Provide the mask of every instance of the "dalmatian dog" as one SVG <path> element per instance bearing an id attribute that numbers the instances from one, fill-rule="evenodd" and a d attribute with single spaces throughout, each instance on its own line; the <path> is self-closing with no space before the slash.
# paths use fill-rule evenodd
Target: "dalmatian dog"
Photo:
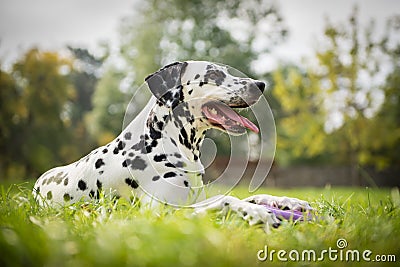
<path id="1" fill-rule="evenodd" d="M 226 66 L 204 61 L 173 62 L 144 79 L 153 95 L 145 107 L 113 141 L 92 151 L 90 154 L 71 164 L 49 170 L 36 181 L 33 191 L 34 196 L 41 205 L 65 204 L 100 197 L 101 192 L 110 192 L 116 195 L 130 199 L 134 198 L 144 204 L 166 203 L 172 205 L 193 205 L 196 214 L 209 210 L 232 211 L 237 213 L 251 224 L 262 223 L 276 227 L 280 226 L 280 221 L 267 207 L 258 204 L 267 204 L 288 209 L 305 211 L 311 209 L 308 203 L 299 199 L 266 195 L 256 195 L 243 200 L 230 196 L 217 196 L 204 200 L 202 177 L 204 173 L 204 168 L 200 160 L 200 148 L 207 129 L 215 128 L 232 135 L 239 135 L 245 133 L 247 129 L 258 133 L 258 127 L 246 118 L 239 115 L 231 108 L 246 108 L 257 102 L 265 88 L 265 83 L 253 79 L 231 76 Z"/>

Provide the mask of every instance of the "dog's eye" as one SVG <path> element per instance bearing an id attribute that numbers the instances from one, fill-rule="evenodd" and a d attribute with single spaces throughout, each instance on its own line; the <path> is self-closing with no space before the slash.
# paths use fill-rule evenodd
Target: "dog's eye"
<path id="1" fill-rule="evenodd" d="M 214 72 L 209 75 L 209 79 L 210 79 L 214 80 L 218 78 L 216 73 Z"/>
<path id="2" fill-rule="evenodd" d="M 216 70 L 212 70 L 214 71 L 209 71 L 206 75 L 207 78 L 212 80 L 216 80 L 225 78 L 226 77 L 226 73 L 222 72 L 224 71 Z"/>

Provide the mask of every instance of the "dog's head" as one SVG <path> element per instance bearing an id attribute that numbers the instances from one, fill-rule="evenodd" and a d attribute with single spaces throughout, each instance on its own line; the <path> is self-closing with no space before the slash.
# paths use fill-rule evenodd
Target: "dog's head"
<path id="1" fill-rule="evenodd" d="M 252 79 L 233 76 L 230 72 L 229 67 L 205 61 L 188 61 L 186 62 L 176 62 L 166 66 L 154 73 L 150 75 L 145 79 L 151 91 L 158 100 L 159 104 L 167 107 L 173 109 L 182 103 L 187 103 L 191 114 L 202 127 L 207 128 L 215 128 L 233 134 L 241 134 L 245 132 L 247 128 L 258 133 L 258 127 L 246 118 L 239 115 L 231 108 L 246 108 L 256 103 L 262 94 L 265 88 L 265 83 Z"/>

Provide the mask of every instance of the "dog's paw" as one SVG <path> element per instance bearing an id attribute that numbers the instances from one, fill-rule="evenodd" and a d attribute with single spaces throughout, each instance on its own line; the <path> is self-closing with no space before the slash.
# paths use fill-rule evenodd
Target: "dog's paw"
<path id="1" fill-rule="evenodd" d="M 260 194 L 262 195 L 254 195 L 243 200 L 245 201 L 260 205 L 264 205 L 274 207 L 285 210 L 301 211 L 302 212 L 308 211 L 312 211 L 313 209 L 307 201 L 302 200 L 295 198 L 273 196 L 265 194 Z"/>
<path id="2" fill-rule="evenodd" d="M 277 228 L 281 225 L 280 221 L 272 211 L 267 208 L 263 206 L 243 201 L 235 202 L 230 205 L 230 210 L 234 211 L 251 225 L 259 224 L 261 223 L 267 226 L 271 226 Z"/>
<path id="3" fill-rule="evenodd" d="M 225 215 L 230 210 L 237 214 L 241 217 L 251 225 L 259 224 L 260 223 L 265 224 L 267 229 L 270 226 L 276 228 L 280 226 L 280 220 L 276 216 L 271 210 L 264 206 L 255 204 L 230 196 L 218 196 L 197 204 L 195 207 L 194 215 L 204 214 L 206 212 L 210 210 L 217 210 L 221 215 Z"/>

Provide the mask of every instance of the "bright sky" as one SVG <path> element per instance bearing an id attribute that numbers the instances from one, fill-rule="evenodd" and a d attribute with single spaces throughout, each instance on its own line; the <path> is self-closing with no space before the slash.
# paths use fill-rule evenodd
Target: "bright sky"
<path id="1" fill-rule="evenodd" d="M 84 47 L 95 48 L 99 41 L 103 40 L 116 42 L 118 34 L 117 29 L 121 17 L 129 14 L 139 0 L 56 0 L 0 0 L 0 61 L 4 63 L 12 61 L 27 49 L 35 45 L 45 49 L 59 49 L 67 44 Z M 278 58 L 297 61 L 304 55 L 311 53 L 316 47 L 317 34 L 321 34 L 325 23 L 324 19 L 327 15 L 332 22 L 344 21 L 350 14 L 355 3 L 359 4 L 361 22 L 366 23 L 370 18 L 374 18 L 380 26 L 389 15 L 400 14 L 400 1 L 396 0 L 337 0 L 333 1 L 299 0 L 280 0 L 278 3 L 285 22 L 289 26 L 290 36 L 288 42 L 271 52 Z M 264 66 L 268 69 L 268 63 Z"/>

